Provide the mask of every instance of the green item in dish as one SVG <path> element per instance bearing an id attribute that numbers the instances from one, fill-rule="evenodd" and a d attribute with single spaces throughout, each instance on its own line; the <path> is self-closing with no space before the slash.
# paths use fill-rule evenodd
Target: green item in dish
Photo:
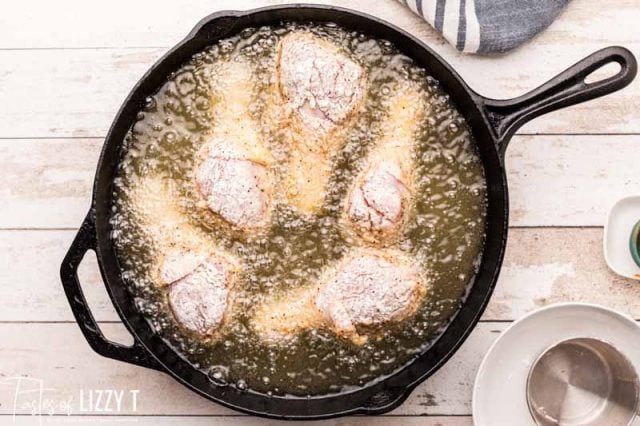
<path id="1" fill-rule="evenodd" d="M 630 242 L 630 247 L 631 255 L 636 264 L 640 267 L 640 220 L 634 226 L 631 233 Z"/>

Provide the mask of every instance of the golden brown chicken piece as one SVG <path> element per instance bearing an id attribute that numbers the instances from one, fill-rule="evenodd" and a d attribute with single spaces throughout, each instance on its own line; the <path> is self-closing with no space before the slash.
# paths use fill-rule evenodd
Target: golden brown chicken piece
<path id="1" fill-rule="evenodd" d="M 323 274 L 318 285 L 284 294 L 283 296 L 258 308 L 253 321 L 254 328 L 265 340 L 278 343 L 293 338 L 302 331 L 313 328 L 327 328 L 358 345 L 365 343 L 370 333 L 360 331 L 363 327 L 375 333 L 375 329 L 387 323 L 400 322 L 414 313 L 425 296 L 427 289 L 424 281 L 417 269 L 406 255 L 398 251 L 386 249 L 359 249 L 352 252 Z"/>
<path id="2" fill-rule="evenodd" d="M 347 196 L 345 206 L 345 220 L 347 228 L 354 231 L 367 242 L 387 242 L 397 235 L 408 215 L 414 190 L 414 173 L 415 163 L 412 158 L 414 149 L 416 133 L 424 116 L 425 104 L 420 92 L 415 87 L 403 87 L 390 99 L 387 118 L 382 126 L 382 137 L 373 148 L 366 159 L 366 165 L 356 178 Z"/>
<path id="3" fill-rule="evenodd" d="M 264 145 L 261 134 L 256 130 L 256 126 L 249 114 L 254 88 L 253 75 L 250 65 L 245 62 L 232 61 L 215 70 L 218 80 L 224 82 L 219 89 L 219 99 L 214 103 L 213 114 L 215 122 L 213 134 L 209 140 L 200 150 L 195 179 L 198 189 L 204 198 L 208 208 L 237 229 L 245 230 L 261 228 L 268 224 L 270 218 L 275 181 L 271 167 L 273 160 L 270 152 Z"/>
<path id="4" fill-rule="evenodd" d="M 276 74 L 278 91 L 290 131 L 290 145 L 289 171 L 284 183 L 284 187 L 289 203 L 304 213 L 311 213 L 317 210 L 322 204 L 331 170 L 331 155 L 338 151 L 344 140 L 344 130 L 356 112 L 362 108 L 366 93 L 366 77 L 362 66 L 333 44 L 309 33 L 296 32 L 285 36 L 279 43 Z"/>

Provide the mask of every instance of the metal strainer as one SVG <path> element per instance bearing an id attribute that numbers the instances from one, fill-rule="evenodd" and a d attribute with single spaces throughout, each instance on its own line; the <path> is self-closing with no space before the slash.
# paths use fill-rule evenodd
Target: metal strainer
<path id="1" fill-rule="evenodd" d="M 629 360 L 609 343 L 593 338 L 572 338 L 558 343 L 544 351 L 534 363 L 530 371 L 527 383 L 527 400 L 530 412 L 538 425 L 585 425 L 592 426 L 629 425 L 633 420 L 638 409 L 640 393 L 640 385 L 637 372 Z"/>

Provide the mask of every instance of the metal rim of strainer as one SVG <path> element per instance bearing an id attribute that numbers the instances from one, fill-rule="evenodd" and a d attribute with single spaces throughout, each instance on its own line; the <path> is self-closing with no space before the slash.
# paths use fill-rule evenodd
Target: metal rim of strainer
<path id="1" fill-rule="evenodd" d="M 536 409 L 533 405 L 530 388 L 533 374 L 540 361 L 550 352 L 561 345 L 578 340 L 591 340 L 596 341 L 607 346 L 623 361 L 634 376 L 635 390 L 635 403 L 633 409 L 629 409 L 629 417 L 625 425 L 630 426 L 639 413 L 640 405 L 640 378 L 638 371 L 628 357 L 613 344 L 605 339 L 589 336 L 583 337 L 573 337 L 561 340 L 547 347 L 539 354 L 531 365 L 527 376 L 526 387 L 526 399 L 529 412 L 533 421 L 538 425 L 544 425 L 536 419 Z"/>

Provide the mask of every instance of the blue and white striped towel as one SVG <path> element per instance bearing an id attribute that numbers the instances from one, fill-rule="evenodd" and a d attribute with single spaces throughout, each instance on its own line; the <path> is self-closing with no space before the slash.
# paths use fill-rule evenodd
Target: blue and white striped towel
<path id="1" fill-rule="evenodd" d="M 460 51 L 483 54 L 500 53 L 516 48 L 549 26 L 570 0 L 398 0 L 427 21 Z"/>

